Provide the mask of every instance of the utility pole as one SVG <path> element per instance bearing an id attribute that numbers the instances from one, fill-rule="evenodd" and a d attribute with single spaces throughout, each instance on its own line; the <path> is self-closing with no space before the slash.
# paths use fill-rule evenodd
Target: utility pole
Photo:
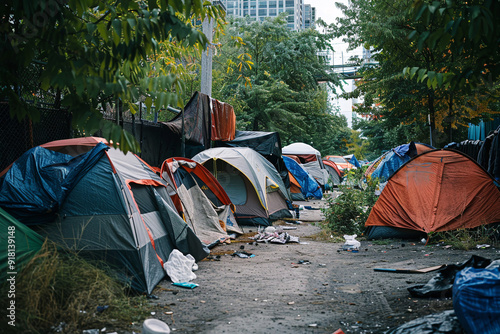
<path id="1" fill-rule="evenodd" d="M 213 23 L 210 18 L 206 17 L 202 24 L 202 31 L 208 39 L 208 43 L 205 48 L 202 54 L 201 67 L 201 93 L 211 96 L 212 86 L 212 59 L 213 53 L 211 45 L 213 38 Z"/>

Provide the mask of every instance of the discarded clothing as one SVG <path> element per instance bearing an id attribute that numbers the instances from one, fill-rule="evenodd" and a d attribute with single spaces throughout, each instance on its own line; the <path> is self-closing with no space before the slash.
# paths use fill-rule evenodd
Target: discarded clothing
<path id="1" fill-rule="evenodd" d="M 299 243 L 299 237 L 292 236 L 286 232 L 285 233 L 281 227 L 274 230 L 268 229 L 261 231 L 252 238 L 258 242 L 267 242 L 283 244 L 288 243 Z"/>

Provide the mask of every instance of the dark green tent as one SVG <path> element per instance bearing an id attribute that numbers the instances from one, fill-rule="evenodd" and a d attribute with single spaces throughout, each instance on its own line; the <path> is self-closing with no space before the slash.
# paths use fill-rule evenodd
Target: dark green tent
<path id="1" fill-rule="evenodd" d="M 0 278 L 3 282 L 9 273 L 18 273 L 21 269 L 40 249 L 44 241 L 44 238 L 23 224 L 18 221 L 2 209 L 0 207 L 0 224 L 2 231 L 0 234 L 0 245 L 1 249 L 0 254 Z"/>

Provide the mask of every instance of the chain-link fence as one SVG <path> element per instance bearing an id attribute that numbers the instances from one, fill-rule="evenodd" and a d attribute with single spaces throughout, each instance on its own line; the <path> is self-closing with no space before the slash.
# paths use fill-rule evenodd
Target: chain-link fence
<path id="1" fill-rule="evenodd" d="M 60 107 L 61 95 L 59 91 L 45 91 L 40 88 L 40 78 L 44 64 L 40 62 L 34 62 L 23 70 L 20 76 L 22 84 L 16 90 L 17 95 L 31 106 L 37 109 L 40 115 L 40 119 L 37 123 L 27 118 L 19 122 L 17 118 L 11 118 L 9 103 L 5 101 L 0 101 L 0 172 L 8 166 L 28 150 L 36 146 L 55 140 L 71 138 L 76 135 L 71 126 L 71 115 L 67 110 Z M 154 166 L 160 165 L 167 155 L 176 150 L 172 147 L 179 145 L 171 140 L 167 144 L 162 131 L 162 125 L 158 121 L 168 121 L 174 117 L 175 113 L 163 110 L 159 113 L 153 110 L 148 112 L 144 103 L 138 105 L 139 113 L 133 114 L 127 110 L 121 111 L 122 108 L 116 108 L 116 103 L 107 103 L 103 108 L 102 112 L 104 119 L 117 123 L 125 130 L 133 134 L 140 144 L 141 151 L 140 155 L 145 161 Z M 97 132 L 96 136 L 102 135 Z M 117 109 L 120 110 L 117 116 Z"/>
<path id="2" fill-rule="evenodd" d="M 27 103 L 31 109 L 35 107 L 40 116 L 39 120 L 35 122 L 26 118 L 20 121 L 16 117 L 12 118 L 10 115 L 10 107 L 7 101 L 0 101 L 0 171 L 9 165 L 29 149 L 47 142 L 60 139 L 70 138 L 72 133 L 71 126 L 71 115 L 64 109 L 60 108 L 60 92 L 56 91 L 45 91 L 40 88 L 40 77 L 44 64 L 40 62 L 33 62 L 19 73 L 19 81 L 23 83 L 17 86 L 15 92 L 21 100 Z"/>
<path id="3" fill-rule="evenodd" d="M 66 110 L 45 108 L 39 107 L 40 117 L 40 121 L 36 123 L 27 119 L 20 122 L 15 118 L 11 119 L 9 111 L 9 105 L 6 103 L 0 103 L 0 171 L 9 165 L 23 154 L 23 153 L 31 148 L 53 140 L 63 139 L 71 137 L 71 120 L 70 115 Z"/>

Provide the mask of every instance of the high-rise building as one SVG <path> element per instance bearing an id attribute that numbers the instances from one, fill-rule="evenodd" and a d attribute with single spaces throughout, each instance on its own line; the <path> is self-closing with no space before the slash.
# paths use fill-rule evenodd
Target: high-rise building
<path id="1" fill-rule="evenodd" d="M 306 5 L 304 5 L 303 0 L 222 0 L 222 2 L 225 6 L 227 15 L 242 18 L 249 16 L 249 17 L 258 21 L 264 21 L 265 18 L 270 17 L 275 17 L 284 12 L 288 12 L 287 25 L 291 30 L 300 30 L 304 29 L 304 13 Z M 312 23 L 309 19 L 309 25 Z"/>
<path id="2" fill-rule="evenodd" d="M 306 29 L 310 28 L 314 28 L 315 18 L 315 7 L 313 7 L 309 4 L 304 4 L 304 8 L 303 17 L 304 17 L 303 24 L 303 28 Z"/>

